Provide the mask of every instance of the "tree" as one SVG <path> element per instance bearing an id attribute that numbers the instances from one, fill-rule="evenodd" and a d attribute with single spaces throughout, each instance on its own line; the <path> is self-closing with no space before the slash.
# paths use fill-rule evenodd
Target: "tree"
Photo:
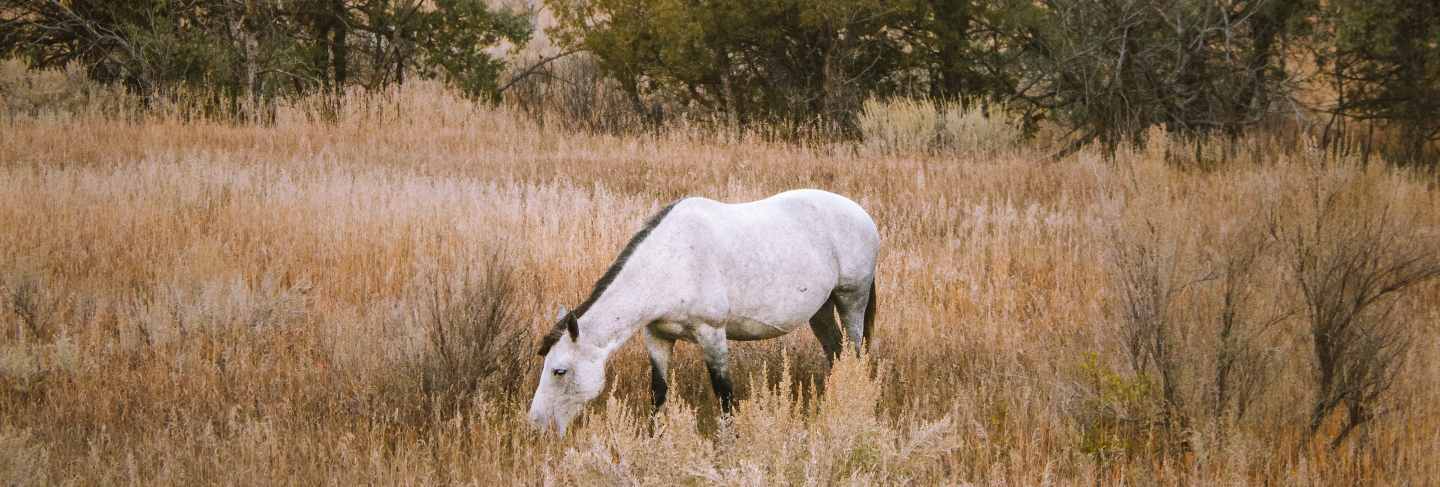
<path id="1" fill-rule="evenodd" d="M 1192 137 L 1217 133 L 1234 136 L 1265 118 L 1277 97 L 1286 93 L 1281 43 L 1289 32 L 1285 27 L 1304 10 L 1301 2 L 1282 0 L 1175 0 L 1043 0 L 1039 12 L 1024 29 L 1026 87 L 1016 94 L 1034 109 L 1060 118 L 1080 134 L 1062 155 L 1097 139 L 1111 150 L 1123 140 L 1140 141 L 1148 128 L 1159 125 L 1169 132 Z"/>
<path id="2" fill-rule="evenodd" d="M 854 0 L 821 3 L 792 0 L 744 0 L 736 2 L 692 2 L 676 0 L 548 0 L 560 24 L 552 34 L 563 45 L 592 52 L 604 72 L 617 79 L 639 112 L 655 114 L 659 107 L 719 114 L 734 123 L 776 122 L 795 128 L 818 121 L 846 126 L 864 98 L 895 93 L 898 89 L 898 72 L 905 66 L 908 43 L 895 27 L 914 15 L 915 3 Z"/>
<path id="3" fill-rule="evenodd" d="M 1400 142 L 1393 157 L 1399 161 L 1413 163 L 1424 161 L 1428 145 L 1440 139 L 1440 59 L 1440 3 L 1396 0 L 1360 1 L 1353 0 L 1337 0 L 1326 3 L 1317 34 L 1317 63 L 1338 96 L 1330 112 L 1355 120 L 1388 124 L 1398 129 Z"/>
<path id="4" fill-rule="evenodd" d="M 907 26 L 918 62 L 927 76 L 929 97 L 939 100 L 976 100 L 1005 99 L 1016 91 L 1019 77 L 1014 65 L 1018 51 L 1014 34 L 1019 20 L 1035 12 L 1034 6 L 1025 2 L 1004 1 L 998 2 L 985 2 L 974 0 L 926 0 L 919 3 L 915 13 L 913 26 Z"/>
<path id="5" fill-rule="evenodd" d="M 193 95 L 205 93 L 203 105 L 243 115 L 280 97 L 322 92 L 338 93 L 356 83 L 373 90 L 404 81 L 406 72 L 444 79 L 470 96 L 495 98 L 501 63 L 486 51 L 504 43 L 523 44 L 531 32 L 526 18 L 508 11 L 491 11 L 482 0 L 192 0 L 184 2 L 145 0 L 119 2 L 92 0 L 0 0 L 0 54 L 25 57 L 35 69 L 58 68 L 74 62 L 85 66 L 93 79 L 106 83 L 120 83 L 147 101 L 166 91 L 184 89 Z M 374 54 L 370 59 L 355 59 L 355 52 Z"/>
<path id="6" fill-rule="evenodd" d="M 178 13 L 158 2 L 128 2 L 123 4 L 93 1 L 70 2 L 9 0 L 0 5 L 0 14 L 6 15 L 0 22 L 4 34 L 0 34 L 0 51 L 7 56 L 23 55 L 36 67 L 59 67 L 76 61 L 85 65 L 91 77 L 104 82 L 121 82 L 133 91 L 149 97 L 161 78 L 169 72 L 182 71 L 187 62 L 170 49 L 179 39 L 188 38 L 193 45 L 199 41 L 191 30 L 178 27 Z"/>
<path id="7" fill-rule="evenodd" d="M 425 30 L 418 36 L 424 56 L 420 60 L 420 67 L 427 75 L 442 77 L 467 96 L 488 98 L 497 102 L 500 94 L 497 82 L 505 65 L 486 50 L 503 42 L 522 44 L 529 40 L 531 26 L 528 19 L 505 12 L 492 12 L 483 1 L 475 0 L 434 0 L 435 9 L 427 12 L 421 23 Z"/>
<path id="8" fill-rule="evenodd" d="M 657 119 L 662 108 L 719 115 L 731 123 L 777 122 L 795 129 L 811 123 L 848 130 L 865 98 L 910 95 L 961 101 L 1000 99 L 1014 92 L 1017 78 L 1009 63 L 1016 59 L 1008 30 L 1016 25 L 1010 17 L 1034 7 L 1021 1 L 936 0 L 811 2 L 796 0 L 744 0 L 736 2 L 699 2 L 675 0 L 547 0 L 560 25 L 551 33 L 563 46 L 592 53 L 603 71 L 621 84 L 636 110 Z"/>

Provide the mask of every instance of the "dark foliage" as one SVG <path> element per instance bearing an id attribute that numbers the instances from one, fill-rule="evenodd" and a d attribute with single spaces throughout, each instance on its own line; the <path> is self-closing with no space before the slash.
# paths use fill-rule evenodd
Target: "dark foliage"
<path id="1" fill-rule="evenodd" d="M 36 69 L 52 69 L 79 62 L 97 82 L 121 84 L 147 101 L 170 92 L 184 91 L 207 111 L 246 118 L 267 116 L 266 107 L 278 97 L 328 92 L 337 93 L 354 85 L 374 90 L 405 81 L 407 75 L 441 78 L 471 97 L 498 97 L 497 79 L 503 65 L 484 50 L 506 42 L 521 44 L 530 37 L 528 20 L 513 13 L 492 11 L 481 0 L 296 0 L 292 1 L 198 0 L 188 1 L 0 0 L 0 54 L 23 57 Z"/>

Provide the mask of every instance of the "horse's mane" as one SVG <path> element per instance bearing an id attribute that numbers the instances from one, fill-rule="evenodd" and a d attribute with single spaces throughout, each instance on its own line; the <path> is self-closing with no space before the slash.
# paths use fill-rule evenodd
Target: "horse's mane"
<path id="1" fill-rule="evenodd" d="M 618 275 L 625 264 L 639 245 L 679 202 L 677 201 L 667 205 L 648 219 L 642 227 L 629 241 L 617 258 L 595 284 L 588 298 L 572 311 L 561 318 L 543 338 L 539 352 L 540 357 L 547 355 L 552 346 L 568 332 L 573 340 L 578 338 L 578 320 L 600 297 Z"/>

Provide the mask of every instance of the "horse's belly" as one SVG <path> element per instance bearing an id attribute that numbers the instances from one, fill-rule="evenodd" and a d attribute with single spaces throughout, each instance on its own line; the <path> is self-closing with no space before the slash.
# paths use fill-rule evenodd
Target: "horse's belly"
<path id="1" fill-rule="evenodd" d="M 829 297 L 834 282 L 830 279 L 812 279 L 807 282 L 798 281 L 781 283 L 772 280 L 770 286 L 758 285 L 731 295 L 729 314 L 723 321 L 729 338 L 736 340 L 758 340 L 778 337 L 805 325 Z"/>
<path id="2" fill-rule="evenodd" d="M 799 324 L 791 323 L 776 325 L 745 319 L 735 319 L 723 324 L 727 339 L 740 341 L 761 340 L 779 337 L 793 331 Z M 668 321 L 659 321 L 650 325 L 650 331 L 659 337 L 695 342 L 697 333 L 696 326 L 712 326 L 707 324 L 687 323 Z"/>
<path id="3" fill-rule="evenodd" d="M 748 319 L 737 319 L 725 325 L 727 339 L 740 341 L 761 340 L 779 337 L 792 331 L 797 327 L 798 323 L 771 324 Z"/>
<path id="4" fill-rule="evenodd" d="M 664 317 L 651 328 L 663 336 L 692 340 L 694 333 L 693 326 L 711 326 L 724 328 L 728 339 L 741 341 L 770 339 L 784 335 L 804 326 L 829 297 L 833 280 L 818 279 L 813 282 L 790 282 L 777 286 L 775 281 L 760 283 L 727 292 L 722 288 L 716 288 L 716 293 L 723 298 L 719 301 L 697 300 L 698 307 L 689 309 L 687 313 Z"/>

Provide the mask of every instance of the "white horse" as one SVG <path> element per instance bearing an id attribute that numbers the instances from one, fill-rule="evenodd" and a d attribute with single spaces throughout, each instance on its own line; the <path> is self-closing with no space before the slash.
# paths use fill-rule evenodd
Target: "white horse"
<path id="1" fill-rule="evenodd" d="M 808 323 L 831 360 L 842 351 L 842 335 L 834 317 L 837 309 L 857 352 L 870 340 L 875 310 L 875 269 L 880 239 L 875 222 L 858 204 L 842 196 L 818 190 L 794 190 L 751 203 L 727 204 L 703 198 L 687 198 L 664 208 L 644 225 L 596 284 L 587 300 L 570 313 L 563 309 L 552 331 L 545 337 L 539 353 L 546 359 L 528 417 L 541 428 L 555 427 L 562 435 L 587 402 L 601 394 L 607 358 L 637 331 L 641 331 L 651 360 L 653 401 L 657 410 L 666 402 L 668 365 L 675 339 L 696 343 L 702 348 L 712 385 L 726 413 L 733 409 L 730 378 L 727 369 L 727 340 L 761 340 L 782 336 Z"/>

